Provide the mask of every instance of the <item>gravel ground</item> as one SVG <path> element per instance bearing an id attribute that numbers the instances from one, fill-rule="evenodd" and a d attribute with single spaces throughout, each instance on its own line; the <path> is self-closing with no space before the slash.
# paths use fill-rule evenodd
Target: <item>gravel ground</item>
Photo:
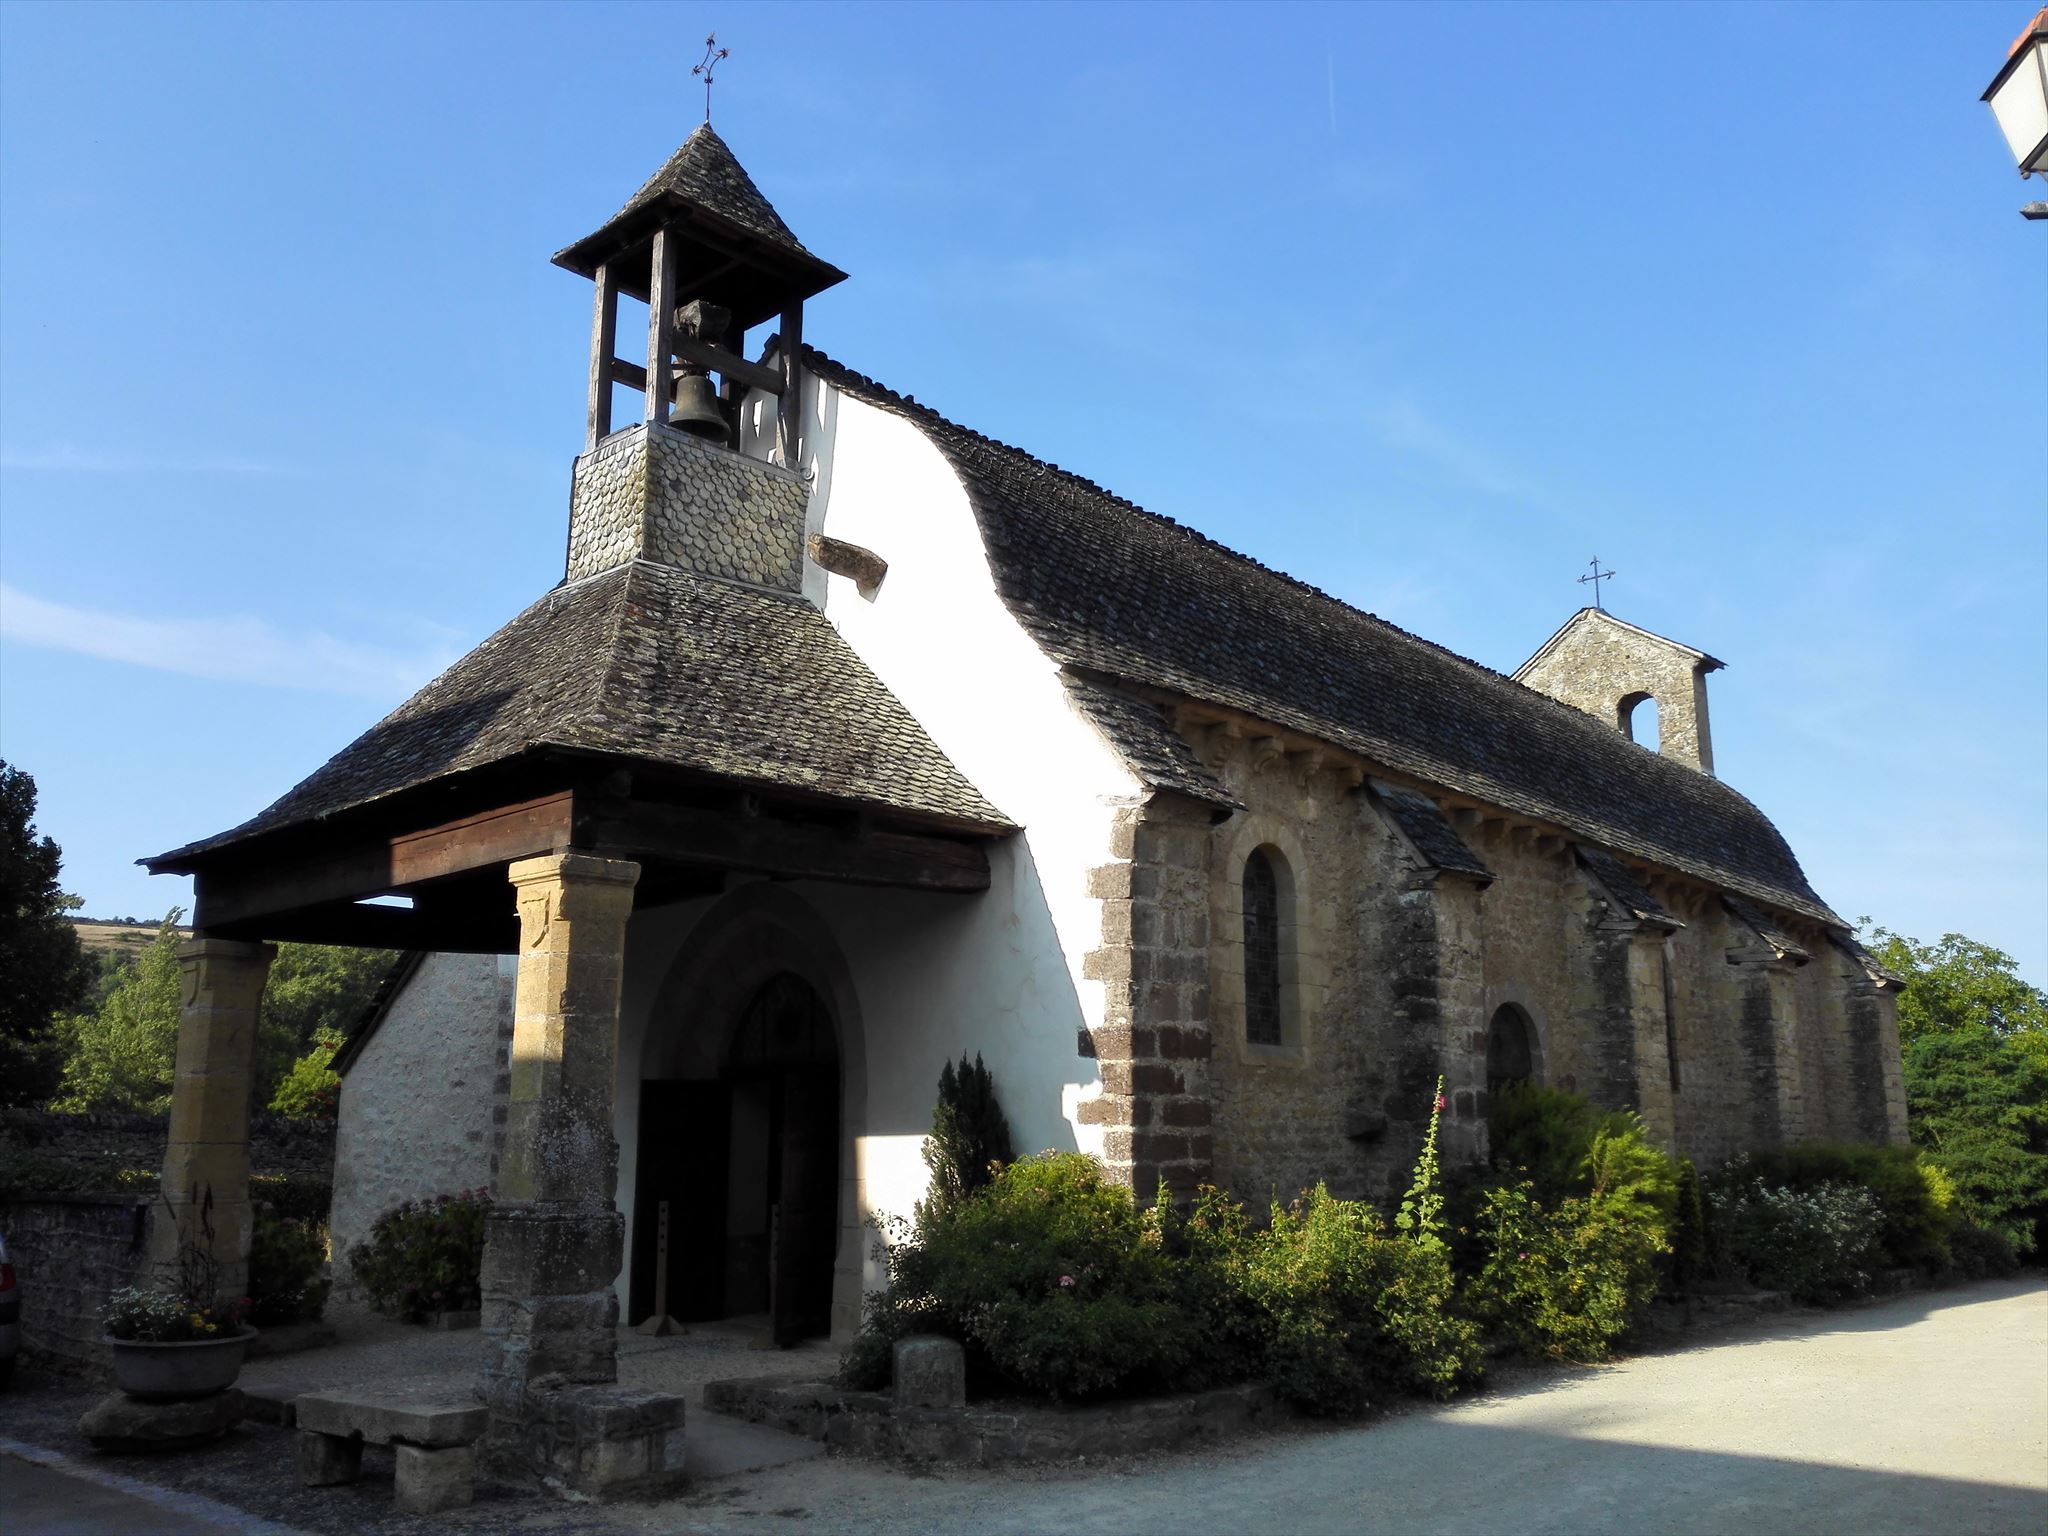
<path id="1" fill-rule="evenodd" d="M 469 1511 L 421 1520 L 392 1513 L 388 1452 L 370 1452 L 362 1484 L 306 1491 L 291 1484 L 288 1433 L 249 1425 L 204 1452 L 117 1463 L 126 1476 L 226 1501 L 265 1519 L 317 1533 L 582 1532 L 1018 1532 L 1349 1531 L 1707 1532 L 1793 1530 L 1872 1536 L 1895 1531 L 2025 1532 L 2048 1530 L 2048 1285 L 2029 1279 L 1902 1297 L 1841 1313 L 1792 1313 L 1603 1368 L 1505 1371 L 1487 1395 L 1445 1407 L 1422 1407 L 1361 1426 L 1294 1425 L 1200 1452 L 1070 1467 L 934 1474 L 833 1457 L 705 1481 L 677 1500 L 601 1508 L 488 1495 Z M 0 1433 L 112 1466 L 79 1447 L 74 1421 L 92 1394 L 27 1379 L 0 1405 Z"/>

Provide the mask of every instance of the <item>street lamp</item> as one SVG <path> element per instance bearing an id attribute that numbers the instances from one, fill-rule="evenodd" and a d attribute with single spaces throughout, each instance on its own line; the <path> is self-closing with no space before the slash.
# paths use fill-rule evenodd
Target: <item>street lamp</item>
<path id="1" fill-rule="evenodd" d="M 2039 11 L 2009 49 L 2008 58 L 1981 98 L 1989 104 L 2023 176 L 2048 173 L 2048 6 Z M 2023 215 L 2031 219 L 2048 219 L 2048 203 L 2036 202 L 2022 208 Z"/>

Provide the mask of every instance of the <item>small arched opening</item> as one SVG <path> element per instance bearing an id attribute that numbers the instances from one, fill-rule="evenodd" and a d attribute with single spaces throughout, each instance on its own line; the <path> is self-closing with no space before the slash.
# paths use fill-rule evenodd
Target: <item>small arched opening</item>
<path id="1" fill-rule="evenodd" d="M 1654 695 L 1647 692 L 1636 692 L 1622 697 L 1617 706 L 1617 723 L 1621 731 L 1629 739 L 1654 751 L 1661 751 L 1661 717 L 1658 703 Z"/>
<path id="2" fill-rule="evenodd" d="M 1535 1031 L 1527 1014 L 1513 1003 L 1497 1007 L 1489 1023 L 1487 1037 L 1487 1088 L 1489 1103 L 1497 1099 L 1501 1091 L 1514 1084 L 1538 1080 L 1538 1069 Z"/>

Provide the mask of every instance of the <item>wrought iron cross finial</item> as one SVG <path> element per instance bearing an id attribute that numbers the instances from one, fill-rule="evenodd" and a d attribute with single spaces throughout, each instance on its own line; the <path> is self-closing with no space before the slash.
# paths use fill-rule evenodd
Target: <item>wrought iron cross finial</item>
<path id="1" fill-rule="evenodd" d="M 713 72 L 717 63 L 729 57 L 730 49 L 718 47 L 714 32 L 706 37 L 706 52 L 704 60 L 690 70 L 692 77 L 702 77 L 706 93 L 705 122 L 709 124 L 711 116 L 711 90 L 714 82 Z"/>
<path id="2" fill-rule="evenodd" d="M 1614 577 L 1617 573 L 1612 570 L 1602 571 L 1597 556 L 1590 562 L 1591 574 L 1575 578 L 1579 584 L 1593 584 L 1594 607 L 1599 611 L 1605 612 L 1600 595 L 1600 583 Z"/>

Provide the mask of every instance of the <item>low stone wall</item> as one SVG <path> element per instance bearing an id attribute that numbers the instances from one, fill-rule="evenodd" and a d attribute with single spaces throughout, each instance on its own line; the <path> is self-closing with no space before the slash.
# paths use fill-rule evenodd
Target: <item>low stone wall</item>
<path id="1" fill-rule="evenodd" d="M 853 1391 L 818 1382 L 797 1382 L 769 1377 L 707 1383 L 704 1398 L 706 1408 L 808 1437 L 848 1452 L 903 1460 L 980 1466 L 1134 1454 L 1180 1448 L 1226 1437 L 1255 1424 L 1272 1422 L 1289 1413 L 1270 1386 L 1256 1384 L 1092 1406 L 971 1405 L 963 1409 L 900 1409 L 888 1393 Z"/>
<path id="2" fill-rule="evenodd" d="M 163 1163 L 168 1134 L 168 1115 L 116 1112 L 66 1113 L 12 1108 L 0 1110 L 0 1141 L 53 1160 L 155 1171 Z M 252 1117 L 250 1128 L 251 1172 L 258 1174 L 305 1174 L 332 1177 L 336 1132 L 335 1123 L 261 1114 Z"/>
<path id="3" fill-rule="evenodd" d="M 0 1224 L 20 1286 L 22 1340 L 25 1352 L 59 1368 L 105 1370 L 101 1315 L 109 1292 L 140 1280 L 146 1271 L 149 1206 L 154 1196 L 70 1194 L 20 1197 L 0 1204 Z"/>

